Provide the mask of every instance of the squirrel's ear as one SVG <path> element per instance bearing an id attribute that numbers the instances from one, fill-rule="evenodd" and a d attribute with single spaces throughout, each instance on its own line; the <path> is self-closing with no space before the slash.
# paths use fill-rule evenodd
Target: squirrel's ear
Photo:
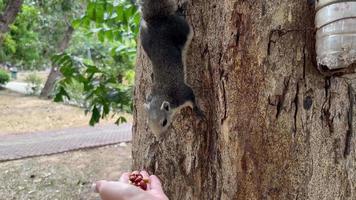
<path id="1" fill-rule="evenodd" d="M 170 103 L 167 101 L 163 101 L 162 105 L 161 106 L 161 110 L 170 111 Z"/>
<path id="2" fill-rule="evenodd" d="M 149 93 L 146 97 L 146 102 L 148 102 L 148 103 L 152 101 L 152 95 L 150 94 Z"/>

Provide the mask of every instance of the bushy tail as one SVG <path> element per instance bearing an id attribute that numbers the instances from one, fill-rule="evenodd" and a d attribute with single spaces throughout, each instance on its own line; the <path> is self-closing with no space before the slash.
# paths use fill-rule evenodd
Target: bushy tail
<path id="1" fill-rule="evenodd" d="M 164 16 L 173 15 L 177 9 L 177 6 L 175 0 L 141 0 L 141 8 L 143 19 L 147 21 L 155 17 Z"/>

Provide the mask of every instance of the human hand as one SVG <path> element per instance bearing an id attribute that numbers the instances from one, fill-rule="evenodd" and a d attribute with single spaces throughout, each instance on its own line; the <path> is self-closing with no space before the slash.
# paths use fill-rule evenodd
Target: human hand
<path id="1" fill-rule="evenodd" d="M 142 174 L 144 179 L 150 180 L 147 186 L 147 190 L 145 191 L 135 186 L 130 184 L 129 177 L 130 173 L 123 173 L 120 179 L 119 182 L 99 181 L 92 185 L 95 191 L 95 192 L 99 193 L 102 199 L 103 200 L 168 200 L 168 197 L 164 194 L 161 183 L 157 176 L 153 175 L 150 176 L 146 171 L 141 171 L 140 174 Z"/>

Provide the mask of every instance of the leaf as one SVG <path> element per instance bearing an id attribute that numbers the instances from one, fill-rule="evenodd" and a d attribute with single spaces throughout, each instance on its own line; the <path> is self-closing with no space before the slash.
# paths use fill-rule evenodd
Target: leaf
<path id="1" fill-rule="evenodd" d="M 106 38 L 110 41 L 113 41 L 113 38 L 114 36 L 111 30 L 107 31 L 105 33 Z"/>
<path id="2" fill-rule="evenodd" d="M 75 29 L 79 28 L 82 23 L 82 19 L 76 19 L 72 21 L 72 27 Z"/>
<path id="3" fill-rule="evenodd" d="M 118 125 L 125 123 L 127 123 L 127 121 L 125 117 L 121 116 L 116 120 L 115 124 Z"/>
<path id="4" fill-rule="evenodd" d="M 97 23 L 101 23 L 105 20 L 104 19 L 105 8 L 103 3 L 97 3 L 95 7 L 95 11 L 96 17 L 95 15 L 95 20 Z"/>
<path id="5" fill-rule="evenodd" d="M 61 59 L 63 55 L 61 54 L 57 54 L 53 56 L 52 57 L 51 59 L 53 63 L 57 64 L 60 59 Z"/>
<path id="6" fill-rule="evenodd" d="M 95 105 L 94 108 L 92 110 L 92 115 L 89 123 L 92 127 L 93 126 L 100 121 L 101 115 L 99 110 Z"/>
<path id="7" fill-rule="evenodd" d="M 54 102 L 62 102 L 64 101 L 64 97 L 68 98 L 69 100 L 70 98 L 70 97 L 66 91 L 63 86 L 60 86 L 58 91 L 56 95 L 55 94 Z"/>
<path id="8" fill-rule="evenodd" d="M 119 21 L 123 21 L 124 17 L 124 9 L 122 5 L 118 5 L 120 6 L 117 6 L 116 10 L 117 16 L 116 20 Z"/>
<path id="9" fill-rule="evenodd" d="M 109 104 L 105 103 L 103 103 L 103 113 L 102 118 L 104 118 L 108 113 L 109 115 L 110 109 Z"/>
<path id="10" fill-rule="evenodd" d="M 100 71 L 96 66 L 92 65 L 85 64 L 86 68 L 87 66 L 86 73 L 93 74 L 100 72 Z"/>
<path id="11" fill-rule="evenodd" d="M 94 21 L 95 21 L 96 17 L 96 4 L 94 2 L 90 2 L 87 7 L 86 13 L 86 17 L 87 15 L 89 18 L 90 19 Z"/>
<path id="12" fill-rule="evenodd" d="M 105 31 L 102 30 L 98 32 L 98 38 L 100 42 L 104 42 L 105 40 Z"/>
<path id="13" fill-rule="evenodd" d="M 60 72 L 66 77 L 72 76 L 75 71 L 72 67 L 71 65 L 65 65 L 60 67 Z"/>

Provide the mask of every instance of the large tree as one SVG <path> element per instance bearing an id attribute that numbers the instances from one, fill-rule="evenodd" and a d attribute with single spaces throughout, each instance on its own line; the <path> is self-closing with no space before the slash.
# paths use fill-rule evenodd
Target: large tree
<path id="1" fill-rule="evenodd" d="M 164 137 L 156 139 L 147 126 L 143 104 L 150 87 L 152 70 L 150 61 L 140 47 L 136 72 L 134 136 L 133 147 L 134 169 L 144 168 L 159 176 L 163 181 L 165 190 L 171 199 L 311 199 L 315 200 L 324 199 L 356 199 L 356 158 L 354 126 L 354 88 L 352 74 L 340 76 L 324 76 L 316 69 L 315 54 L 314 7 L 303 0 L 290 1 L 286 0 L 256 1 L 234 0 L 227 1 L 215 0 L 189 0 L 187 8 L 187 17 L 193 28 L 195 34 L 187 58 L 187 80 L 197 95 L 199 105 L 205 111 L 206 121 L 199 122 L 190 109 L 184 109 L 177 117 L 172 127 Z"/>
<path id="2" fill-rule="evenodd" d="M 77 17 L 83 13 L 84 5 L 83 1 L 57 0 L 59 1 L 45 1 L 39 0 L 37 3 L 46 17 L 48 18 L 48 22 L 45 23 L 46 27 L 45 30 L 52 33 L 62 33 L 59 37 L 57 34 L 52 45 L 57 48 L 50 47 L 48 52 L 52 57 L 54 53 L 60 54 L 64 52 L 70 45 L 71 40 L 74 32 L 74 28 L 72 26 L 72 21 Z M 51 69 L 46 81 L 45 85 L 40 94 L 41 97 L 46 98 L 51 98 L 57 81 L 60 79 L 61 75 L 59 68 L 60 67 L 53 62 Z M 53 37 L 50 34 L 49 38 Z"/>
<path id="3" fill-rule="evenodd" d="M 46 98 L 51 98 L 56 83 L 61 76 L 60 69 L 59 71 L 59 66 L 53 63 L 52 62 L 52 66 L 43 89 L 42 90 L 40 94 L 41 97 Z M 60 42 L 59 40 L 58 49 L 58 53 L 63 53 L 68 47 L 70 43 L 74 30 L 72 26 L 70 25 L 68 25 L 68 27 L 65 33 L 64 34 L 63 38 Z"/>

